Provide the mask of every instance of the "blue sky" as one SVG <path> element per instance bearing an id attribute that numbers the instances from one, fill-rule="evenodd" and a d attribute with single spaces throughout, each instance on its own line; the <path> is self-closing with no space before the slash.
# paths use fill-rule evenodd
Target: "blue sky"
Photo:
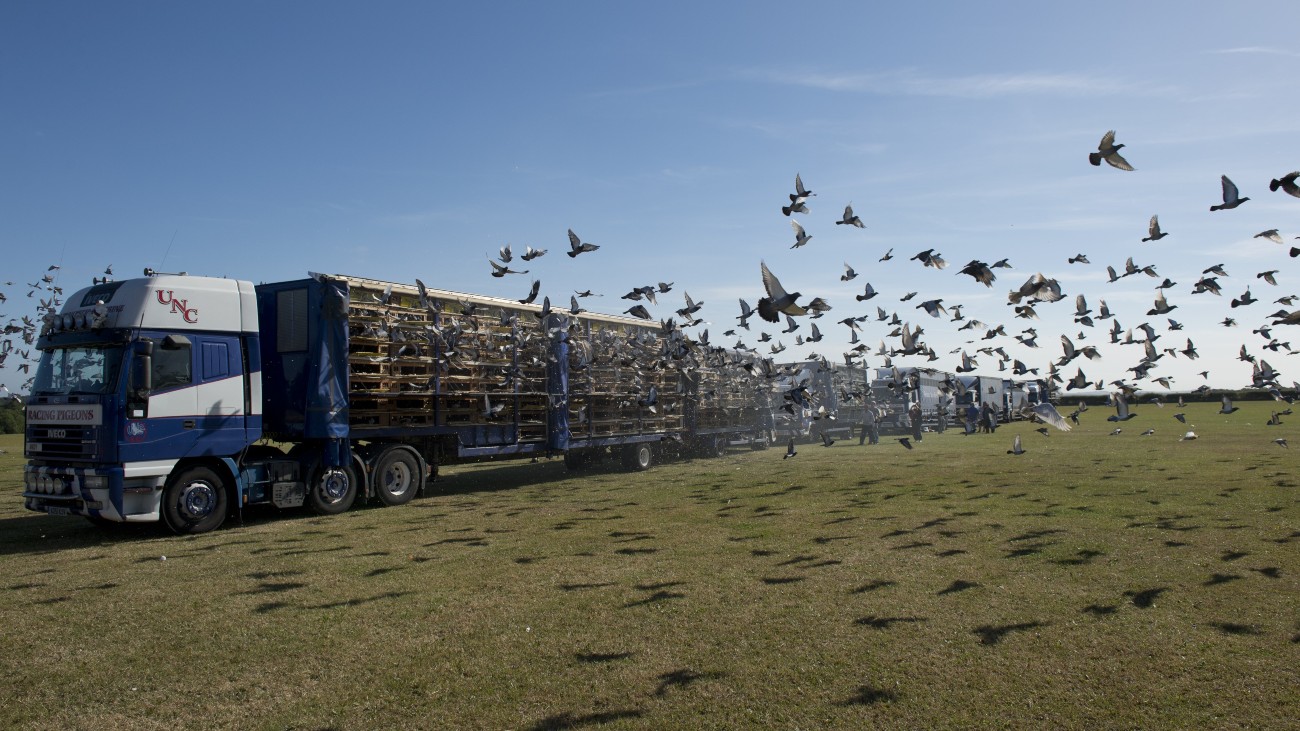
<path id="1" fill-rule="evenodd" d="M 1286 256 L 1300 232 L 1300 200 L 1268 189 L 1268 181 L 1300 167 L 1300 96 L 1294 91 L 1300 4 L 1257 1 L 1202 10 L 1187 2 L 1058 4 L 678 3 L 145 3 L 49 2 L 0 5 L 0 244 L 4 249 L 5 319 L 28 313 L 27 285 L 57 263 L 60 284 L 69 294 L 111 264 L 118 279 L 152 268 L 263 281 L 334 272 L 517 298 L 538 278 L 554 302 L 587 287 L 606 295 L 585 304 L 615 314 L 633 304 L 618 297 L 640 284 L 676 282 L 651 313 L 671 317 L 684 290 L 699 301 L 713 342 L 731 344 L 739 298 L 760 298 L 759 261 L 765 261 L 788 288 L 831 301 L 822 344 L 797 348 L 782 324 L 765 329 L 790 348 L 777 359 L 842 355 L 849 331 L 834 321 L 883 307 L 915 325 L 951 370 L 956 349 L 998 345 L 1033 368 L 1060 356 L 1059 334 L 1101 348 L 1101 361 L 1074 361 L 1093 380 L 1120 378 L 1143 357 L 1141 346 L 1106 345 L 1105 322 L 1089 330 L 1072 321 L 1075 294 L 1106 300 L 1125 329 L 1149 321 L 1161 335 L 1158 349 L 1196 343 L 1201 359 L 1165 356 L 1151 374 L 1173 377 L 1175 390 L 1248 384 L 1251 367 L 1235 358 L 1242 343 L 1293 381 L 1296 361 L 1255 333 L 1282 295 L 1300 294 L 1300 260 Z M 1010 338 L 976 342 L 953 321 L 926 317 L 914 304 L 935 297 L 1011 334 L 1036 326 L 1041 348 L 1026 348 Z M 1005 295 L 1037 271 L 1060 280 L 1068 299 L 1038 308 L 1038 321 L 1015 319 Z M 1108 285 L 1104 266 L 1121 268 L 1128 255 L 1178 283 L 1166 294 L 1185 330 L 1168 333 L 1165 317 L 1148 317 L 1158 280 L 1137 275 Z M 549 249 L 524 275 L 493 279 L 486 259 L 506 244 Z M 780 211 L 798 172 L 815 194 L 800 221 L 814 239 L 795 251 L 789 221 Z M 1135 173 L 1089 166 L 1085 156 L 1113 128 Z M 990 290 L 956 272 L 967 260 L 1011 260 Z M 1225 173 L 1252 199 L 1236 210 L 1210 213 Z M 1224 263 L 1223 297 L 1190 293 L 1203 268 Z M 602 249 L 574 259 L 564 256 L 569 228 Z M 939 272 L 907 258 L 930 247 L 951 264 Z M 866 230 L 834 225 L 850 201 Z M 1140 244 L 1153 213 L 1170 236 Z M 23 381 L 11 358 L 0 379 L 12 389 Z M 869 321 L 862 339 L 876 345 L 888 331 Z M 882 294 L 863 305 L 853 299 L 867 281 Z M 1252 236 L 1274 227 L 1287 239 L 1284 247 Z M 1248 285 L 1260 303 L 1231 310 Z M 1254 276 L 1278 268 L 1276 288 Z M 996 359 L 982 355 L 979 372 L 995 372 Z M 861 275 L 841 283 L 844 261 Z M 1065 263 L 1083 252 L 1091 265 Z"/>

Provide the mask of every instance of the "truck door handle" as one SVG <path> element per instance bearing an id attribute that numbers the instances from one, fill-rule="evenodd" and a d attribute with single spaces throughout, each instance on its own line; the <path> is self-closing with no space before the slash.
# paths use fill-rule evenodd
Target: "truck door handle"
<path id="1" fill-rule="evenodd" d="M 185 420 L 183 423 L 183 429 L 189 430 L 195 427 L 195 420 Z"/>

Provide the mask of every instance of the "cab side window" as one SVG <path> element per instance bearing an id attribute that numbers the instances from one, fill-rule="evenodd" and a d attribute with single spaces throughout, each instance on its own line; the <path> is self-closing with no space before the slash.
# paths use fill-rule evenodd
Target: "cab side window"
<path id="1" fill-rule="evenodd" d="M 185 344 L 179 347 L 169 348 L 159 348 L 154 351 L 152 362 L 152 387 L 155 392 L 189 385 L 192 381 L 191 345 Z"/>

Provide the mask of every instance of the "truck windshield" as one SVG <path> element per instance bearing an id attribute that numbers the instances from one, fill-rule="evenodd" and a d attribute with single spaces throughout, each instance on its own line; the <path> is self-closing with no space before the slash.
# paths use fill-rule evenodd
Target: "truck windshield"
<path id="1" fill-rule="evenodd" d="M 74 346 L 48 349 L 43 354 L 33 383 L 33 393 L 75 393 L 106 394 L 114 391 L 121 362 L 123 350 L 121 346 Z"/>

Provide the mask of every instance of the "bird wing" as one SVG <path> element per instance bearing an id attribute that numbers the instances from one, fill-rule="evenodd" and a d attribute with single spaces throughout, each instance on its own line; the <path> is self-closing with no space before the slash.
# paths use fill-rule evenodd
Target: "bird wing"
<path id="1" fill-rule="evenodd" d="M 775 301 L 786 299 L 788 294 L 779 281 L 771 272 L 764 262 L 760 262 L 763 283 L 770 299 Z"/>
<path id="2" fill-rule="evenodd" d="M 1239 199 L 1239 194 L 1237 186 L 1225 175 L 1221 177 L 1223 199 L 1226 204 Z"/>

